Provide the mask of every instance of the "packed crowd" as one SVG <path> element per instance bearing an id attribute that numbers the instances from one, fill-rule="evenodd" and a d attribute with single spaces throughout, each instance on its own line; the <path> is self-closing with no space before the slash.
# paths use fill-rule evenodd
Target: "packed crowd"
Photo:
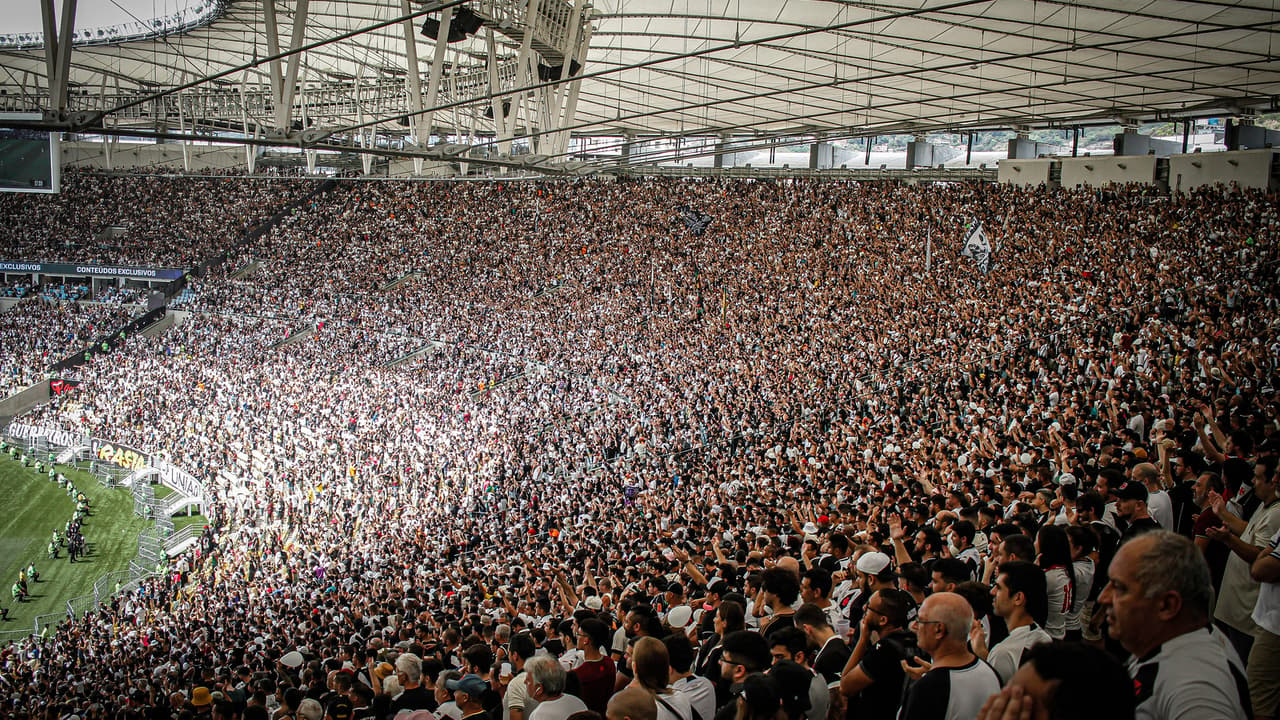
<path id="1" fill-rule="evenodd" d="M 5 651 L 6 712 L 16 717 L 379 717 L 418 710 L 462 720 L 562 720 L 583 711 L 618 720 L 1008 717 L 1273 717 L 1277 702 L 1277 416 L 1276 197 L 1232 188 L 1167 197 L 1141 187 L 1088 191 L 822 182 L 586 182 L 566 183 L 353 183 L 317 197 L 192 290 L 187 321 L 153 340 L 138 337 L 77 371 L 81 384 L 24 420 L 59 424 L 156 452 L 207 481 L 216 520 L 188 559 L 96 612 Z M 966 224 L 978 218 L 993 236 L 995 267 L 984 276 L 956 252 Z M 689 233 L 679 207 L 713 216 L 704 234 Z"/>
<path id="2" fill-rule="evenodd" d="M 70 170 L 63 175 L 61 192 L 57 195 L 5 193 L 0 202 L 0 259 L 16 261 L 115 264 L 188 268 L 229 249 L 243 237 L 246 228 L 279 207 L 314 190 L 316 183 L 310 181 L 228 178 L 189 178 L 130 174 L 104 175 Z"/>
<path id="3" fill-rule="evenodd" d="M 81 350 L 96 339 L 116 330 L 140 313 L 137 307 L 52 301 L 28 297 L 9 310 L 0 314 L 0 399 L 43 379 L 52 365 Z"/>

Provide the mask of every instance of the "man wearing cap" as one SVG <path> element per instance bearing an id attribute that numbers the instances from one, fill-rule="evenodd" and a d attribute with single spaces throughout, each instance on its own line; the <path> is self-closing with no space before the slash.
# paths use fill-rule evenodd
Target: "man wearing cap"
<path id="1" fill-rule="evenodd" d="M 866 606 L 871 596 L 879 590 L 896 588 L 896 575 L 891 566 L 890 558 L 882 552 L 872 551 L 861 555 L 856 562 L 855 567 L 860 579 L 860 593 L 850 602 L 847 614 L 851 632 L 857 632 Z"/>
<path id="2" fill-rule="evenodd" d="M 1126 522 L 1127 526 L 1122 536 L 1122 543 L 1147 532 L 1161 529 L 1160 525 L 1151 517 L 1147 507 L 1148 491 L 1144 484 L 1136 480 L 1130 479 L 1121 484 L 1113 490 L 1116 497 L 1117 515 Z"/>
<path id="3" fill-rule="evenodd" d="M 454 692 L 454 700 L 462 712 L 462 720 L 492 720 L 485 710 L 482 704 L 482 698 L 489 688 L 489 684 L 478 675 L 472 673 L 455 680 L 447 681 L 447 687 Z"/>

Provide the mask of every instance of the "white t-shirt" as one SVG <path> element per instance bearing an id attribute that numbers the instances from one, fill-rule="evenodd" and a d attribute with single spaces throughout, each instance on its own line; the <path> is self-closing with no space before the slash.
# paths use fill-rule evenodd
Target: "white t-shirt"
<path id="1" fill-rule="evenodd" d="M 1035 623 L 1016 628 L 1003 640 L 990 648 L 987 661 L 1000 677 L 1002 685 L 1007 685 L 1020 666 L 1025 653 L 1035 645 L 1052 642 L 1052 637 Z"/>
<path id="2" fill-rule="evenodd" d="M 1160 490 L 1149 494 L 1147 503 L 1149 512 L 1153 519 L 1160 524 L 1163 529 L 1169 530 L 1173 530 L 1173 508 L 1171 499 L 1166 491 Z"/>
<path id="3" fill-rule="evenodd" d="M 1199 720 L 1206 718 L 1229 720 L 1246 720 L 1241 698 L 1248 697 L 1247 682 L 1242 664 L 1236 656 L 1218 636 L 1222 634 L 1205 628 L 1187 633 L 1162 644 L 1154 656 L 1130 659 L 1128 670 L 1133 679 L 1137 702 L 1136 720 Z"/>
<path id="4" fill-rule="evenodd" d="M 515 708 L 521 708 L 526 718 L 538 705 L 537 701 L 528 696 L 528 688 L 526 682 L 527 674 L 524 670 L 513 677 L 508 686 L 502 702 L 502 720 L 510 720 L 510 709 Z"/>
<path id="5" fill-rule="evenodd" d="M 696 675 L 678 680 L 670 686 L 673 691 L 686 697 L 701 720 L 713 720 L 716 713 L 716 700 L 715 685 L 709 679 Z"/>
<path id="6" fill-rule="evenodd" d="M 1261 628 L 1275 635 L 1280 635 L 1280 582 L 1265 582 L 1260 584 L 1258 596 L 1252 616 L 1255 623 Z M 1280 530 L 1270 538 L 1268 545 L 1270 557 L 1280 560 Z"/>
<path id="7" fill-rule="evenodd" d="M 1066 616 L 1073 604 L 1070 581 L 1067 572 L 1064 568 L 1058 567 L 1046 570 L 1046 588 L 1048 596 L 1048 614 L 1045 625 L 1046 632 L 1055 639 L 1061 639 L 1065 636 L 1066 626 Z"/>
<path id="8" fill-rule="evenodd" d="M 665 694 L 658 694 L 654 696 L 656 701 L 657 709 L 657 720 L 693 720 L 692 704 L 689 697 L 678 691 Z"/>
<path id="9" fill-rule="evenodd" d="M 1086 557 L 1073 562 L 1074 577 L 1076 582 L 1071 608 L 1067 613 L 1065 622 L 1066 630 L 1082 630 L 1081 615 L 1084 605 L 1092 590 L 1095 573 L 1095 567 L 1092 559 Z"/>
<path id="10" fill-rule="evenodd" d="M 558 699 L 539 702 L 532 712 L 527 716 L 528 720 L 564 720 L 574 713 L 584 711 L 588 709 L 584 702 L 577 697 L 569 694 L 562 694 Z"/>

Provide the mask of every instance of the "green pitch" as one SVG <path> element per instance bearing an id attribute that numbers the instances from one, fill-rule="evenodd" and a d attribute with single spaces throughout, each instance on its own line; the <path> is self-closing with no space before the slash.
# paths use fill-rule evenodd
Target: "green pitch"
<path id="1" fill-rule="evenodd" d="M 94 583 L 107 572 L 126 569 L 137 552 L 137 537 L 152 521 L 133 516 L 133 494 L 122 488 L 106 489 L 89 473 L 65 466 L 57 466 L 90 500 L 91 510 L 82 527 L 88 555 L 70 564 L 65 547 L 60 548 L 58 560 L 49 560 L 47 549 L 52 531 L 57 528 L 61 534 L 75 513 L 74 500 L 45 474 L 41 475 L 5 454 L 0 457 L 0 559 L 0 605 L 9 609 L 9 622 L 0 622 L 0 631 L 30 630 L 37 615 L 66 611 L 66 600 L 91 593 Z M 26 602 L 17 603 L 12 600 L 11 587 L 18 580 L 19 571 L 34 561 L 39 574 L 39 582 L 28 582 L 30 596 Z"/>

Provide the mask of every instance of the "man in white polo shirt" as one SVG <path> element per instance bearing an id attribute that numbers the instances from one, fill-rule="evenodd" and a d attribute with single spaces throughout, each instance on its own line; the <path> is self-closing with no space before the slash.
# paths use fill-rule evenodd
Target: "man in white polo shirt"
<path id="1" fill-rule="evenodd" d="M 1000 676 L 1002 684 L 1007 685 L 1021 665 L 1026 654 L 1033 646 L 1053 641 L 1041 625 L 1048 613 L 1047 583 L 1044 571 L 1033 563 L 1021 561 L 1012 561 L 1001 564 L 995 587 L 992 592 L 994 612 L 1006 621 L 1009 631 L 1007 637 L 984 653 L 982 649 L 985 640 L 975 632 L 971 639 L 974 652 L 985 659 Z M 981 624 L 975 623 L 975 628 L 980 628 Z"/>
<path id="2" fill-rule="evenodd" d="M 1110 580 L 1098 599 L 1105 610 L 1110 632 L 1132 655 L 1128 670 L 1134 682 L 1138 720 L 1197 720 L 1208 718 L 1247 720 L 1249 705 L 1247 683 L 1241 663 L 1228 641 L 1209 622 L 1209 608 L 1212 589 L 1208 565 L 1199 551 L 1188 539 L 1169 531 L 1157 530 L 1135 537 L 1120 548 L 1110 566 Z"/>
<path id="3" fill-rule="evenodd" d="M 1248 661 L 1248 675 L 1250 695 L 1257 720 L 1268 720 L 1280 714 L 1280 530 L 1270 538 L 1266 552 L 1260 554 L 1253 564 L 1251 570 L 1252 578 L 1260 583 L 1259 594 L 1252 617 L 1258 628 Z"/>

